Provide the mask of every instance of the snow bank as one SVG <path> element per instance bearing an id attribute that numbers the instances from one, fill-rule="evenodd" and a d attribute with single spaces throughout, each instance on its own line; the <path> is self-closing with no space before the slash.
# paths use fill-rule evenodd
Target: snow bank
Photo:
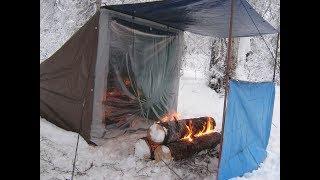
<path id="1" fill-rule="evenodd" d="M 217 124 L 217 130 L 221 129 L 222 120 L 223 104 L 223 96 L 218 94 L 207 86 L 206 83 L 207 83 L 206 79 L 200 78 L 198 79 L 186 76 L 187 77 L 183 76 L 180 81 L 178 101 L 178 111 L 181 115 L 181 118 L 199 117 L 204 116 L 209 116 L 213 117 Z"/>

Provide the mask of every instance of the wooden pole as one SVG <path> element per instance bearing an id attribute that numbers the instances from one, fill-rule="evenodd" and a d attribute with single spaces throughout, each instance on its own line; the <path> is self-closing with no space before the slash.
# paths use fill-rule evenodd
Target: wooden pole
<path id="1" fill-rule="evenodd" d="M 232 32 L 233 16 L 234 0 L 231 0 L 231 6 L 230 15 L 229 26 L 228 43 L 227 56 L 226 60 L 225 79 L 225 93 L 224 100 L 223 117 L 221 135 L 221 141 L 219 158 L 218 171 L 218 177 L 219 175 L 219 169 L 221 161 L 222 150 L 223 144 L 224 126 L 225 122 L 226 106 L 228 93 L 229 87 L 229 77 L 231 61 L 232 40 Z"/>

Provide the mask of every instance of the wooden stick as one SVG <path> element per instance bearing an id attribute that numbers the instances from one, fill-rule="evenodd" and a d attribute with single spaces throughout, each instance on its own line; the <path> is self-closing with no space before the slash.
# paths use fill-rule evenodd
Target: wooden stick
<path id="1" fill-rule="evenodd" d="M 217 132 L 215 132 L 202 136 L 198 137 L 193 140 L 193 142 L 183 141 L 182 140 L 159 146 L 155 149 L 155 160 L 158 161 L 162 160 L 167 161 L 174 160 L 174 161 L 183 159 L 188 158 L 197 153 L 205 149 L 215 148 L 220 142 L 221 138 L 221 134 Z"/>
<path id="2" fill-rule="evenodd" d="M 147 137 L 151 141 L 158 144 L 165 144 L 173 142 L 178 141 L 188 133 L 188 130 L 186 125 L 190 125 L 191 122 L 192 124 L 192 132 L 196 133 L 200 132 L 208 121 L 208 120 L 212 122 L 213 128 L 217 125 L 212 117 L 200 117 L 198 118 L 184 119 L 176 121 L 162 122 L 156 123 L 152 125 L 149 129 Z"/>

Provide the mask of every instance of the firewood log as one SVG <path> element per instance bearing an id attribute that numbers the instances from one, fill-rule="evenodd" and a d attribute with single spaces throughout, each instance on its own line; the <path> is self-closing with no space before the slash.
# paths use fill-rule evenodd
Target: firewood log
<path id="1" fill-rule="evenodd" d="M 173 158 L 171 154 L 170 150 L 167 146 L 163 145 L 161 145 L 157 147 L 154 152 L 154 158 L 156 162 L 158 162 L 162 160 L 166 162 L 170 162 L 169 161 L 173 160 Z"/>
<path id="2" fill-rule="evenodd" d="M 192 132 L 196 133 L 201 131 L 208 120 L 211 121 L 213 128 L 214 128 L 216 124 L 213 118 L 211 117 L 202 117 L 198 118 L 184 119 L 176 121 L 160 122 L 154 124 L 149 128 L 147 138 L 155 143 L 161 144 L 165 144 L 177 141 L 179 140 L 188 133 L 188 130 L 186 125 L 188 125 L 192 122 Z"/>
<path id="3" fill-rule="evenodd" d="M 154 153 L 155 149 L 160 145 L 154 143 L 146 138 L 148 137 L 144 137 L 140 139 L 135 143 L 135 156 L 141 159 L 154 159 Z"/>
<path id="4" fill-rule="evenodd" d="M 220 143 L 221 139 L 221 134 L 217 132 L 216 132 L 195 138 L 192 142 L 182 140 L 163 145 L 158 146 L 155 150 L 155 154 L 154 156 L 156 161 L 165 160 L 163 161 L 168 161 L 175 160 L 173 161 L 184 159 L 190 157 L 195 154 L 203 150 L 207 149 L 214 148 Z"/>

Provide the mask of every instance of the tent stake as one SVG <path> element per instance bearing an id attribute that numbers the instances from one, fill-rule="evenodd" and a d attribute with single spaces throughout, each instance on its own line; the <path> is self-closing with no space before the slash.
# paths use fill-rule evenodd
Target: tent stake
<path id="1" fill-rule="evenodd" d="M 218 168 L 218 178 L 219 176 L 219 170 L 221 161 L 222 149 L 223 144 L 224 126 L 225 122 L 226 106 L 229 87 L 229 77 L 231 61 L 232 40 L 232 32 L 233 16 L 233 12 L 234 0 L 231 0 L 231 8 L 230 15 L 229 28 L 228 41 L 228 45 L 226 62 L 225 77 L 224 79 L 225 83 L 225 94 L 224 98 L 223 117 L 221 134 L 221 139 L 220 150 Z"/>

